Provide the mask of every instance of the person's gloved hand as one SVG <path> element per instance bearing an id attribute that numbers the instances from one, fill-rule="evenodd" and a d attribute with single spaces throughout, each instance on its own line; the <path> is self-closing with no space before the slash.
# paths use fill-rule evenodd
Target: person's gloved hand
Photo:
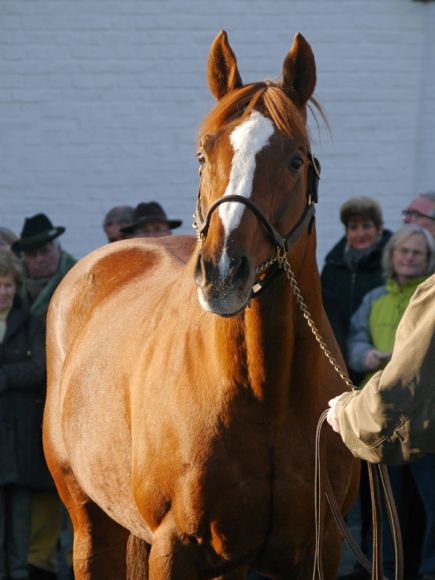
<path id="1" fill-rule="evenodd" d="M 338 423 L 335 412 L 337 402 L 344 393 L 340 394 L 342 395 L 337 396 L 329 401 L 328 403 L 330 407 L 330 408 L 327 415 L 327 420 L 330 425 L 335 432 L 340 433 L 339 423 Z"/>
<path id="2" fill-rule="evenodd" d="M 368 370 L 376 370 L 382 367 L 383 363 L 386 361 L 388 361 L 391 356 L 391 352 L 383 352 L 376 349 L 372 349 L 368 351 L 364 360 L 364 363 Z"/>

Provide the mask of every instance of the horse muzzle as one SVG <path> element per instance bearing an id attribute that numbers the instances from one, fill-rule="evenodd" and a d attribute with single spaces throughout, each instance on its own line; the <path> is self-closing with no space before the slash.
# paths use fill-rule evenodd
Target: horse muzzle
<path id="1" fill-rule="evenodd" d="M 236 314 L 248 304 L 251 293 L 251 289 L 255 279 L 255 271 L 248 257 L 240 253 L 227 255 L 217 263 L 213 259 L 207 258 L 200 252 L 198 256 L 195 271 L 195 281 L 198 291 L 198 296 L 201 306 L 206 310 L 222 316 L 231 316 Z"/>

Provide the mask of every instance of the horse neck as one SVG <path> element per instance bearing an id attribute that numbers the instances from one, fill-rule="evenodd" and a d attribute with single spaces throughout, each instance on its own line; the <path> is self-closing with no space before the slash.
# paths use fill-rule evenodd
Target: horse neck
<path id="1" fill-rule="evenodd" d="M 292 291 L 290 284 L 285 275 L 281 274 L 264 292 L 259 298 L 252 300 L 251 305 L 239 316 L 232 319 L 216 319 L 217 344 L 221 347 L 226 366 L 241 384 L 248 384 L 257 398 L 264 400 L 271 397 L 271 393 L 275 393 L 277 405 L 283 404 L 282 398 L 289 397 L 289 385 L 294 383 L 296 378 L 300 382 L 310 375 L 305 392 L 317 387 L 317 382 L 312 380 L 318 365 L 320 351 L 317 347 Z M 304 248 L 303 259 L 299 259 L 294 271 L 303 296 L 310 309 L 313 318 L 321 329 L 322 311 L 320 281 L 314 253 Z"/>

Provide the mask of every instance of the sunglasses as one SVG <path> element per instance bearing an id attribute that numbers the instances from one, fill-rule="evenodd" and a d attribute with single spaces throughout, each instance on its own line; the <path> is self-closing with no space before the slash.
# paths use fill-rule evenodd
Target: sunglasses
<path id="1" fill-rule="evenodd" d="M 435 216 L 431 216 L 420 212 L 420 211 L 413 209 L 404 209 L 402 212 L 403 215 L 415 220 L 423 218 L 426 218 L 435 221 Z"/>

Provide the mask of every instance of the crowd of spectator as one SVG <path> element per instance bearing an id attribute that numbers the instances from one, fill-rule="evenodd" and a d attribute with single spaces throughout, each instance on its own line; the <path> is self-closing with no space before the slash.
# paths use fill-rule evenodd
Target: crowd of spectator
<path id="1" fill-rule="evenodd" d="M 59 498 L 44 459 L 42 447 L 42 423 L 46 381 L 45 368 L 45 322 L 50 300 L 57 286 L 77 261 L 62 246 L 59 239 L 65 231 L 64 226 L 55 226 L 46 214 L 40 213 L 25 219 L 19 236 L 6 227 L 0 227 L 0 580 L 26 578 L 33 580 L 53 580 L 58 576 L 59 542 L 62 528 L 69 539 L 66 561 L 72 579 L 72 526 Z M 339 216 L 344 227 L 344 235 L 327 255 L 321 276 L 324 305 L 354 384 L 361 388 L 373 372 L 384 367 L 393 349 L 396 328 L 417 286 L 434 272 L 435 194 L 427 193 L 415 197 L 403 211 L 404 225 L 394 233 L 385 228 L 382 210 L 378 202 L 368 197 L 351 198 L 342 205 Z M 391 468 L 390 474 L 401 521 L 405 552 L 406 578 L 435 578 L 435 458 L 429 455 L 409 465 Z M 102 226 L 109 243 L 135 237 L 157 237 L 170 235 L 182 222 L 178 219 L 169 219 L 160 204 L 153 202 L 140 202 L 135 208 L 123 205 L 112 208 L 104 218 Z M 362 548 L 369 556 L 371 532 L 368 482 L 363 468 L 358 507 L 361 511 Z M 391 575 L 389 542 L 385 542 L 386 573 Z M 364 578 L 365 572 L 357 567 L 347 578 Z"/>
<path id="2" fill-rule="evenodd" d="M 435 193 L 425 193 L 414 198 L 402 212 L 404 224 L 393 234 L 384 228 L 381 208 L 375 200 L 368 198 L 352 198 L 342 205 L 340 216 L 345 228 L 345 235 L 328 254 L 321 275 L 324 305 L 354 384 L 361 389 L 375 372 L 384 368 L 391 357 L 398 325 L 417 287 L 434 273 L 435 247 Z M 405 465 L 388 467 L 394 496 L 397 505 L 402 533 L 405 563 L 405 579 L 425 578 L 434 580 L 435 573 L 435 456 L 429 453 L 422 458 Z M 355 508 L 358 512 L 361 525 L 361 548 L 367 556 L 371 557 L 371 507 L 367 469 L 362 465 L 359 498 Z M 387 531 L 383 549 L 386 578 L 394 578 L 394 567 L 392 543 Z M 341 576 L 347 579 L 370 578 L 358 563 L 352 573 Z"/>

